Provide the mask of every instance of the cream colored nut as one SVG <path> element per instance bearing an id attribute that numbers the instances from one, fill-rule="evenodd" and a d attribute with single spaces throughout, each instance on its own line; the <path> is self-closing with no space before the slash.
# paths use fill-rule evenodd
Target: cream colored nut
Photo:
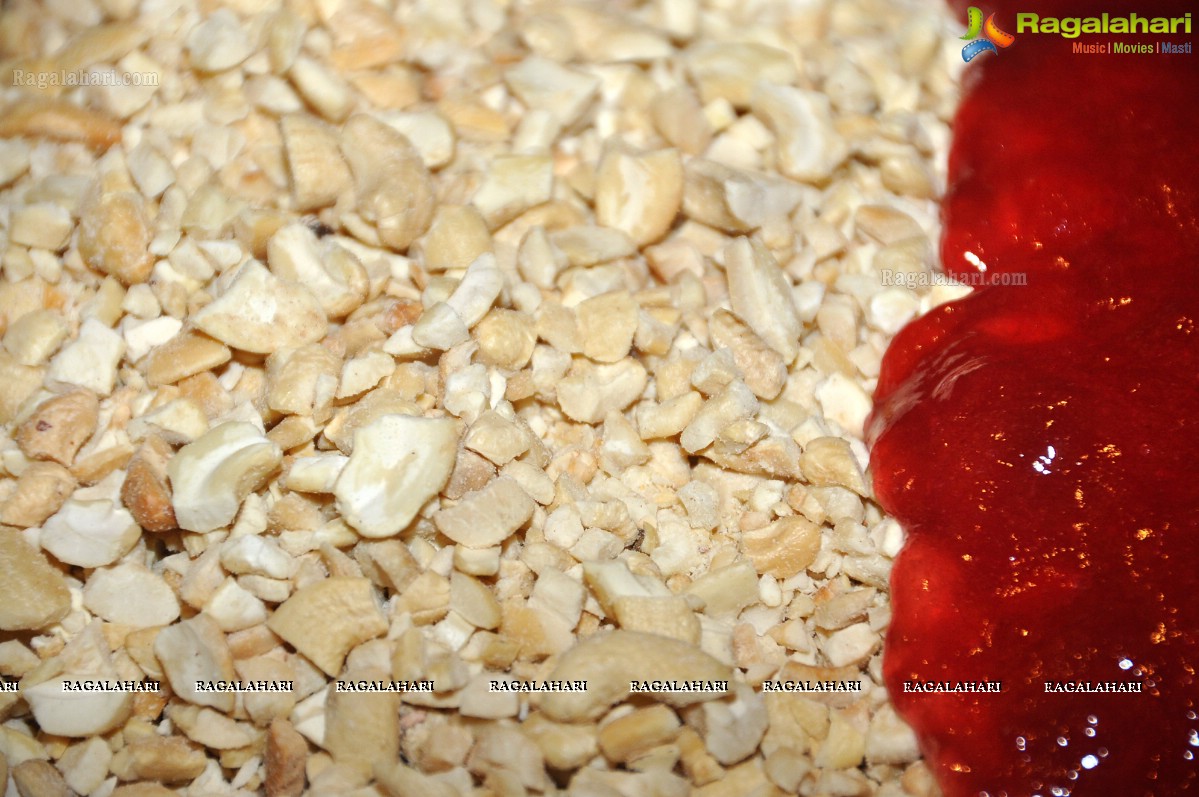
<path id="1" fill-rule="evenodd" d="M 840 373 L 834 373 L 816 387 L 815 394 L 826 419 L 836 422 L 849 434 L 860 439 L 862 437 L 865 420 L 871 409 L 871 399 L 857 382 Z"/>
<path id="2" fill-rule="evenodd" d="M 582 343 L 582 350 L 585 355 L 600 362 L 613 363 L 625 358 L 629 353 L 638 324 L 638 305 L 626 291 L 608 293 L 585 300 L 577 306 L 576 311 Z"/>
<path id="3" fill-rule="evenodd" d="M 824 638 L 821 647 L 831 665 L 835 667 L 861 664 L 873 654 L 882 643 L 881 635 L 871 628 L 869 622 L 861 622 L 836 631 Z"/>
<path id="4" fill-rule="evenodd" d="M 614 612 L 617 600 L 625 597 L 666 598 L 671 597 L 671 592 L 663 583 L 650 576 L 631 572 L 626 562 L 618 560 L 608 562 L 590 561 L 583 564 L 583 574 L 586 583 L 605 611 Z"/>
<path id="5" fill-rule="evenodd" d="M 457 505 L 439 510 L 433 517 L 434 522 L 440 532 L 456 542 L 471 548 L 487 548 L 502 542 L 531 519 L 536 503 L 523 491 L 515 481 L 506 477 L 499 477 L 481 490 L 467 495 Z"/>
<path id="6" fill-rule="evenodd" d="M 59 511 L 45 521 L 39 539 L 39 544 L 61 562 L 82 567 L 93 568 L 111 564 L 127 554 L 141 536 L 141 531 L 130 512 L 108 500 L 79 500 L 72 498 L 67 500 Z"/>
<path id="7" fill-rule="evenodd" d="M 621 230 L 591 225 L 577 225 L 551 233 L 550 239 L 553 245 L 566 259 L 569 266 L 586 267 L 636 255 L 636 248 L 631 238 Z"/>
<path id="8" fill-rule="evenodd" d="M 488 313 L 475 328 L 474 335 L 479 347 L 479 356 L 483 362 L 513 371 L 521 369 L 529 362 L 536 344 L 536 335 L 532 318 L 524 313 L 498 308 Z"/>
<path id="9" fill-rule="evenodd" d="M 470 339 L 469 330 L 460 315 L 446 302 L 438 302 L 425 312 L 411 330 L 411 336 L 414 343 L 425 348 L 437 350 L 448 350 Z"/>
<path id="10" fill-rule="evenodd" d="M 455 571 L 450 577 L 450 587 L 449 608 L 475 627 L 490 630 L 499 626 L 501 618 L 501 608 L 493 593 L 479 581 L 466 574 Z"/>
<path id="11" fill-rule="evenodd" d="M 52 678 L 22 691 L 39 725 L 44 732 L 69 737 L 86 737 L 106 732 L 118 726 L 128 718 L 133 704 L 133 694 L 128 692 L 66 692 L 62 682 L 80 677 L 75 675 Z"/>
<path id="12" fill-rule="evenodd" d="M 242 266 L 223 294 L 192 316 L 192 321 L 198 329 L 234 348 L 250 352 L 268 354 L 285 347 L 299 346 L 319 340 L 325 336 L 327 329 L 326 314 L 314 294 L 304 285 L 279 279 L 258 262 L 251 261 Z"/>
<path id="13" fill-rule="evenodd" d="M 215 11 L 192 29 L 187 38 L 187 47 L 193 67 L 204 72 L 218 72 L 230 69 L 244 61 L 253 51 L 249 36 L 242 28 L 235 14 L 227 8 Z"/>
<path id="14" fill-rule="evenodd" d="M 473 328 L 488 313 L 503 287 L 503 276 L 496 263 L 495 256 L 488 252 L 481 255 L 469 266 L 462 280 L 446 302 L 457 314 L 468 328 Z"/>
<path id="15" fill-rule="evenodd" d="M 473 196 L 472 201 L 493 231 L 530 209 L 549 201 L 552 195 L 554 177 L 552 160 L 549 156 L 537 155 L 508 155 L 498 157 L 493 161 L 483 182 Z"/>
<path id="16" fill-rule="evenodd" d="M 552 288 L 558 274 L 565 265 L 565 256 L 551 244 L 548 234 L 543 226 L 538 225 L 531 228 L 522 238 L 517 255 L 517 267 L 522 277 L 539 288 Z"/>
<path id="17" fill-rule="evenodd" d="M 806 480 L 816 486 L 834 486 L 843 487 L 864 496 L 869 495 L 863 474 L 847 440 L 835 437 L 820 437 L 807 442 L 800 459 L 800 466 Z"/>
<path id="18" fill-rule="evenodd" d="M 132 179 L 143 195 L 149 198 L 159 198 L 176 180 L 176 173 L 169 159 L 156 147 L 144 139 L 128 153 L 126 160 Z"/>
<path id="19" fill-rule="evenodd" d="M 493 241 L 486 222 L 477 208 L 471 205 L 443 205 L 438 207 L 430 227 L 421 244 L 426 270 L 437 271 L 465 268 L 485 253 L 493 251 Z"/>
<path id="20" fill-rule="evenodd" d="M 621 764 L 645 754 L 655 747 L 672 742 L 680 731 L 681 723 L 673 710 L 661 704 L 635 710 L 601 726 L 598 736 L 599 747 L 605 757 L 612 763 Z"/>
<path id="21" fill-rule="evenodd" d="M 150 276 L 155 261 L 149 250 L 152 232 L 141 195 L 133 192 L 104 193 L 82 209 L 77 243 L 79 254 L 90 267 L 116 278 L 126 285 L 145 282 Z"/>
<path id="22" fill-rule="evenodd" d="M 750 562 L 738 562 L 738 563 L 711 570 L 694 580 L 687 590 L 688 595 L 698 599 L 702 603 L 704 613 L 709 616 L 736 615 L 745 607 L 758 601 L 758 575 Z"/>
<path id="23" fill-rule="evenodd" d="M 308 743 L 285 718 L 276 718 L 270 723 L 264 759 L 265 781 L 265 789 L 267 797 L 299 797 L 303 793 L 305 782 L 305 763 L 309 758 Z"/>
<path id="24" fill-rule="evenodd" d="M 48 517 L 58 510 L 76 488 L 76 482 L 71 472 L 61 465 L 53 462 L 31 462 L 22 472 L 17 480 L 15 490 L 0 507 L 0 524 L 26 528 L 39 525 Z"/>
<path id="25" fill-rule="evenodd" d="M 711 142 L 712 128 L 697 97 L 689 86 L 678 86 L 659 94 L 652 105 L 651 110 L 654 126 L 664 139 L 687 155 L 696 156 L 702 154 Z"/>
<path id="26" fill-rule="evenodd" d="M 425 571 L 405 586 L 402 594 L 394 604 L 394 611 L 398 614 L 409 614 L 414 625 L 428 625 L 444 619 L 448 610 L 451 594 L 451 588 L 448 579 L 432 571 Z"/>
<path id="27" fill-rule="evenodd" d="M 78 337 L 61 350 L 51 361 L 47 375 L 47 385 L 69 385 L 81 387 L 103 396 L 110 395 L 116 382 L 117 366 L 125 352 L 125 343 L 122 337 L 96 318 L 88 318 L 83 323 Z"/>
<path id="28" fill-rule="evenodd" d="M 574 124 L 593 102 L 601 82 L 599 78 L 564 66 L 552 60 L 535 55 L 525 59 L 505 72 L 505 81 L 516 96 L 529 110 L 544 110 L 553 114 L 561 126 L 568 127 Z"/>
<path id="29" fill-rule="evenodd" d="M 380 241 L 395 251 L 403 251 L 429 228 L 436 204 L 431 178 L 420 157 L 419 153 L 405 137 L 396 130 L 369 116 L 355 115 L 344 126 L 341 142 L 342 152 L 354 176 L 358 214 L 376 227 Z"/>
<path id="30" fill-rule="evenodd" d="M 138 563 L 123 563 L 113 567 L 98 569 L 88 579 L 83 591 L 84 606 L 94 614 L 109 622 L 137 628 L 145 628 L 170 624 L 179 617 L 180 607 L 174 592 L 162 577 Z"/>
<path id="31" fill-rule="evenodd" d="M 549 693 L 543 696 L 541 708 L 551 719 L 567 722 L 594 720 L 629 693 L 630 682 L 651 677 L 656 680 L 685 680 L 728 681 L 731 677 L 731 669 L 697 647 L 677 640 L 631 631 L 618 630 L 598 634 L 579 642 L 561 656 L 550 678 L 554 680 L 587 680 L 588 690 L 578 693 Z M 671 706 L 680 707 L 718 698 L 724 693 L 715 692 L 654 693 L 655 698 Z"/>
<path id="32" fill-rule="evenodd" d="M 154 643 L 154 652 L 175 694 L 187 702 L 202 706 L 208 706 L 227 713 L 233 710 L 236 695 L 227 692 L 197 691 L 196 684 L 200 682 L 236 679 L 233 661 L 224 635 L 214 621 L 202 613 L 189 619 L 164 628 L 158 634 Z"/>
<path id="33" fill-rule="evenodd" d="M 133 739 L 115 753 L 111 766 L 112 773 L 120 780 L 126 781 L 139 780 L 173 783 L 191 781 L 198 777 L 206 768 L 208 759 L 203 750 L 196 748 L 192 743 L 178 736 L 160 736 L 153 734 Z M 119 797 L 122 790 L 118 789 L 114 794 Z"/>
<path id="34" fill-rule="evenodd" d="M 334 397 L 342 365 L 338 357 L 325 347 L 317 344 L 309 344 L 294 348 L 283 348 L 273 353 L 267 360 L 267 387 L 266 400 L 269 407 L 280 412 L 308 416 L 331 401 Z"/>
<path id="35" fill-rule="evenodd" d="M 593 424 L 601 422 L 610 412 L 623 410 L 640 397 L 647 383 L 647 373 L 644 367 L 634 359 L 628 358 L 612 364 L 595 364 L 585 360 L 578 360 L 572 365 L 570 373 L 557 384 L 557 397 L 559 405 L 567 416 L 576 421 Z"/>
<path id="36" fill-rule="evenodd" d="M 742 320 L 789 364 L 794 360 L 798 352 L 798 339 L 803 330 L 791 296 L 791 286 L 770 253 L 759 239 L 738 238 L 723 251 L 733 312 Z"/>
<path id="37" fill-rule="evenodd" d="M 10 323 L 2 338 L 4 347 L 20 364 L 28 366 L 39 366 L 44 364 L 67 337 L 68 330 L 60 314 L 49 310 L 38 310 L 21 315 Z"/>
<path id="38" fill-rule="evenodd" d="M 430 169 L 438 169 L 450 163 L 455 154 L 456 138 L 454 129 L 447 119 L 435 110 L 429 110 L 394 112 L 380 115 L 383 120 L 410 140 L 420 153 L 424 165 Z"/>
<path id="39" fill-rule="evenodd" d="M 749 105 L 756 84 L 760 81 L 784 86 L 795 83 L 799 77 L 793 55 L 762 43 L 711 41 L 697 44 L 688 49 L 685 55 L 687 68 L 695 84 L 699 87 L 704 102 L 708 103 L 717 98 L 726 100 L 735 107 L 744 108 Z"/>
<path id="40" fill-rule="evenodd" d="M 376 762 L 389 760 L 395 757 L 399 749 L 400 733 L 399 694 L 375 694 L 356 692 L 337 692 L 335 687 L 330 693 L 326 706 L 326 727 L 323 746 L 332 756 L 337 765 L 355 770 L 365 776 L 369 776 Z M 351 678 L 356 674 L 351 671 L 347 676 Z"/>
<path id="41" fill-rule="evenodd" d="M 173 505 L 168 484 L 167 462 L 173 453 L 168 443 L 162 437 L 150 436 L 129 462 L 121 492 L 121 501 L 144 530 L 154 532 L 168 531 L 177 528 Z"/>
<path id="42" fill-rule="evenodd" d="M 225 345 L 205 335 L 185 330 L 174 338 L 151 352 L 141 364 L 150 386 L 168 385 L 218 367 L 231 359 L 233 353 Z"/>
<path id="43" fill-rule="evenodd" d="M 27 399 L 42 387 L 45 369 L 25 366 L 15 361 L 6 351 L 0 350 L 0 419 L 6 424 L 18 416 Z"/>
<path id="44" fill-rule="evenodd" d="M 348 85 L 340 76 L 319 61 L 301 54 L 295 58 L 288 73 L 291 82 L 301 96 L 326 120 L 337 123 L 346 119 L 353 110 L 355 101 Z"/>
<path id="45" fill-rule="evenodd" d="M 64 576 L 49 563 L 42 553 L 25 542 L 19 533 L 14 531 L 0 531 L 0 630 L 9 631 L 34 630 L 42 628 L 61 619 L 71 609 L 71 599 Z"/>
<path id="46" fill-rule="evenodd" d="M 684 430 L 692 422 L 704 403 L 703 395 L 694 391 L 690 391 L 657 405 L 647 402 L 643 402 L 637 406 L 636 416 L 639 434 L 643 440 L 674 437 Z"/>
<path id="47" fill-rule="evenodd" d="M 820 550 L 822 534 L 819 526 L 801 515 L 782 518 L 759 529 L 741 532 L 742 548 L 753 562 L 756 571 L 781 579 L 787 579 L 803 571 L 814 562 Z"/>
<path id="48" fill-rule="evenodd" d="M 300 492 L 323 493 L 332 493 L 337 479 L 350 458 L 337 454 L 317 454 L 317 455 L 298 458 L 288 468 L 285 482 L 286 488 Z"/>
<path id="49" fill-rule="evenodd" d="M 706 448 L 712 443 L 723 429 L 736 421 L 751 417 L 758 411 L 759 403 L 754 395 L 742 381 L 738 380 L 731 383 L 723 391 L 706 402 L 683 431 L 679 440 L 686 451 L 694 453 Z"/>
<path id="50" fill-rule="evenodd" d="M 355 255 L 332 241 L 320 241 L 306 224 L 296 223 L 281 228 L 268 240 L 267 257 L 270 271 L 282 279 L 307 286 L 315 295 L 329 318 L 342 318 L 361 306 L 370 288 L 366 270 Z"/>
<path id="51" fill-rule="evenodd" d="M 520 696 L 516 691 L 492 690 L 490 685 L 494 682 L 505 684 L 515 680 L 510 676 L 485 672 L 477 675 L 461 690 L 460 696 L 459 711 L 462 716 L 484 719 L 495 720 L 517 716 L 520 709 Z"/>
<path id="52" fill-rule="evenodd" d="M 26 457 L 36 460 L 50 460 L 66 466 L 71 465 L 79 449 L 94 433 L 99 419 L 99 402 L 95 394 L 87 390 L 75 390 L 68 393 L 45 400 L 16 430 L 14 439 Z"/>
<path id="53" fill-rule="evenodd" d="M 89 794 L 99 789 L 108 775 L 112 754 L 106 742 L 100 738 L 93 737 L 83 742 L 71 745 L 58 760 L 57 765 L 61 769 L 66 785 L 77 794 Z"/>
<path id="54" fill-rule="evenodd" d="M 257 489 L 273 471 L 278 468 L 282 458 L 282 451 L 252 424 L 241 422 L 227 422 L 216 427 L 194 442 L 180 449 L 168 464 L 168 473 L 173 491 L 172 502 L 179 527 L 190 531 L 207 532 L 227 525 L 232 522 L 246 496 Z"/>
<path id="55" fill-rule="evenodd" d="M 388 627 L 367 578 L 331 577 L 301 588 L 276 609 L 267 622 L 267 626 L 328 675 L 338 676 L 347 653 L 355 647 L 386 632 Z"/>
<path id="56" fill-rule="evenodd" d="M 859 207 L 854 214 L 854 222 L 856 230 L 884 245 L 890 245 L 911 239 L 920 239 L 925 237 L 924 230 L 911 216 L 895 208 L 883 205 L 873 205 L 867 204 Z"/>
<path id="57" fill-rule="evenodd" d="M 39 248 L 53 252 L 62 249 L 66 244 L 73 226 L 69 211 L 60 205 L 49 203 L 36 203 L 17 207 L 11 211 L 9 226 L 9 238 L 12 243 L 33 248 Z"/>
<path id="58" fill-rule="evenodd" d="M 126 357 L 131 362 L 137 362 L 151 351 L 173 339 L 182 329 L 182 322 L 170 316 L 160 316 L 152 319 L 127 318 L 121 326 L 122 333 L 126 344 Z"/>
<path id="59" fill-rule="evenodd" d="M 346 361 L 343 366 L 336 398 L 342 399 L 358 395 L 377 386 L 381 381 L 391 375 L 397 368 L 393 357 L 380 351 L 371 351 Z"/>
<path id="60" fill-rule="evenodd" d="M 688 716 L 688 722 L 700 732 L 704 739 L 706 748 L 719 763 L 726 766 L 736 763 L 748 757 L 756 750 L 768 727 L 768 718 L 764 696 L 745 683 L 733 684 L 731 699 L 707 702 L 695 708 Z"/>
<path id="61" fill-rule="evenodd" d="M 774 132 L 777 140 L 777 162 L 779 170 L 788 177 L 803 182 L 824 182 L 849 155 L 849 148 L 834 126 L 829 98 L 824 94 L 788 86 L 760 82 L 754 86 L 751 103 L 754 114 Z"/>
<path id="62" fill-rule="evenodd" d="M 224 542 L 220 549 L 220 563 L 230 573 L 259 575 L 275 579 L 288 579 L 296 572 L 298 562 L 287 553 L 274 538 L 256 535 L 246 535 Z"/>
<path id="63" fill-rule="evenodd" d="M 683 192 L 683 169 L 678 150 L 666 149 L 643 153 L 628 152 L 616 147 L 610 147 L 600 161 L 596 176 L 595 208 L 597 221 L 604 226 L 616 228 L 628 234 L 638 248 L 654 243 L 663 237 L 671 227 L 681 207 Z"/>
<path id="64" fill-rule="evenodd" d="M 208 707 L 202 707 L 181 703 L 172 703 L 167 706 L 165 714 L 175 728 L 191 740 L 214 750 L 226 750 L 247 747 L 261 741 L 261 733 L 248 724 L 236 721 Z"/>
<path id="65" fill-rule="evenodd" d="M 694 157 L 685 166 L 683 210 L 693 220 L 733 233 L 748 233 L 770 222 L 784 221 L 803 199 L 803 190 L 795 183 L 778 178 L 738 169 L 713 161 Z"/>
<path id="66" fill-rule="evenodd" d="M 865 757 L 871 763 L 906 764 L 919 759 L 920 754 L 917 737 L 909 725 L 899 717 L 891 705 L 883 705 L 871 717 L 866 739 Z"/>
<path id="67" fill-rule="evenodd" d="M 461 792 L 450 782 L 427 775 L 399 761 L 392 763 L 378 763 L 374 771 L 376 782 L 387 797 L 461 797 Z"/>
<path id="68" fill-rule="evenodd" d="M 726 347 L 732 352 L 737 368 L 742 374 L 746 384 L 759 398 L 767 400 L 775 398 L 783 389 L 787 376 L 787 367 L 780 353 L 771 348 L 752 330 L 731 313 L 718 309 L 712 316 L 708 326 L 709 336 L 714 347 Z"/>
<path id="69" fill-rule="evenodd" d="M 349 167 L 339 150 L 337 133 L 325 123 L 306 114 L 290 114 L 279 120 L 291 183 L 293 200 L 298 211 L 309 211 L 332 205 L 341 195 L 352 191 L 353 180 Z"/>
<path id="70" fill-rule="evenodd" d="M 529 437 L 523 428 L 493 410 L 486 410 L 475 422 L 465 436 L 463 443 L 465 447 L 482 455 L 498 466 L 502 466 L 527 451 L 530 445 Z"/>
<path id="71" fill-rule="evenodd" d="M 30 148 L 29 144 L 18 139 L 8 139 L 0 143 L 0 187 L 6 187 L 27 172 L 30 164 Z"/>
<path id="72" fill-rule="evenodd" d="M 451 419 L 433 419 L 391 414 L 381 416 L 354 431 L 354 450 L 333 488 L 338 510 L 347 522 L 365 537 L 379 538 L 392 536 L 405 529 L 423 506 L 445 486 L 453 469 L 458 439 L 457 424 Z"/>
<path id="73" fill-rule="evenodd" d="M 814 763 L 819 767 L 834 769 L 845 769 L 859 766 L 864 758 L 866 742 L 864 728 L 859 728 L 855 721 L 846 716 L 845 712 L 834 710 L 830 715 L 828 734 L 814 754 Z"/>
<path id="74" fill-rule="evenodd" d="M 11 103 L 0 118 L 0 138 L 25 137 L 58 141 L 78 141 L 96 151 L 105 151 L 120 139 L 121 125 L 105 114 L 83 108 L 66 100 L 40 97 Z"/>
<path id="75" fill-rule="evenodd" d="M 691 644 L 699 644 L 702 636 L 701 622 L 683 597 L 674 595 L 649 597 L 628 595 L 619 597 L 612 601 L 612 614 L 620 628 L 673 638 Z"/>
<path id="76" fill-rule="evenodd" d="M 209 430 L 208 417 L 199 402 L 191 398 L 179 398 L 168 402 L 132 421 L 129 426 L 130 436 L 135 440 L 145 436 L 156 436 L 173 445 L 183 445 L 193 442 Z"/>
<path id="77" fill-rule="evenodd" d="M 554 496 L 554 483 L 545 473 L 542 469 L 523 461 L 512 461 L 503 467 L 500 474 L 510 477 L 520 485 L 524 491 L 538 503 L 544 506 L 553 502 Z"/>

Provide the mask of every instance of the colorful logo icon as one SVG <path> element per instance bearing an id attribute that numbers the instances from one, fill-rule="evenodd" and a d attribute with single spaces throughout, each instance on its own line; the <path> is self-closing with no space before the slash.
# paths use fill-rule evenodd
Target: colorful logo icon
<path id="1" fill-rule="evenodd" d="M 998 48 L 1008 48 L 1015 40 L 1015 36 L 1000 29 L 996 23 L 994 13 L 988 16 L 984 24 L 982 11 L 977 7 L 971 6 L 968 10 L 967 20 L 968 24 L 968 31 L 961 39 L 971 41 L 962 49 L 962 57 L 965 62 L 969 62 L 978 56 L 986 52 L 992 52 L 998 54 Z"/>

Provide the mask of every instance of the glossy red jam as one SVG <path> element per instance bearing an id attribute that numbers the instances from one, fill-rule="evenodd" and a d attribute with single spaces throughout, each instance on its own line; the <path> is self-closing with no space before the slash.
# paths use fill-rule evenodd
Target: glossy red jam
<path id="1" fill-rule="evenodd" d="M 897 336 L 884 362 L 870 428 L 874 484 L 878 499 L 909 532 L 892 577 L 893 618 L 884 657 L 887 684 L 895 703 L 914 729 L 946 795 L 1156 797 L 1199 792 L 1199 353 L 1199 56 L 1111 53 L 1111 42 L 1194 42 L 1192 35 L 1144 34 L 1063 36 L 1017 32 L 1016 12 L 1036 11 L 1043 16 L 1180 16 L 1192 10 L 1188 2 L 1008 2 L 982 9 L 1017 41 L 966 66 L 963 102 L 955 120 L 941 259 L 949 271 L 1025 275 L 1026 286 L 994 282 L 914 323 Z M 913 685 L 983 683 L 1001 683 L 1000 692 L 912 692 Z M 1109 44 L 1107 53 L 1074 53 L 1074 42 Z M 1081 687 L 1140 691 L 1072 691 Z"/>

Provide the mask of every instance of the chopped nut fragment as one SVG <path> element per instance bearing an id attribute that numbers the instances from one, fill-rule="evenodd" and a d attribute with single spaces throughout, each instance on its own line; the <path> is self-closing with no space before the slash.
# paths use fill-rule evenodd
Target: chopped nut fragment
<path id="1" fill-rule="evenodd" d="M 267 477 L 280 465 L 282 451 L 250 423 L 228 422 L 214 428 L 194 442 L 180 449 L 168 464 L 167 468 L 173 492 L 172 502 L 179 527 L 190 531 L 207 532 L 230 524 L 246 496 L 258 488 Z"/>
<path id="2" fill-rule="evenodd" d="M 62 574 L 48 563 L 44 555 L 24 541 L 18 532 L 0 530 L 0 629 L 7 631 L 39 629 L 62 618 L 70 608 L 71 601 L 66 581 Z"/>
<path id="3" fill-rule="evenodd" d="M 320 580 L 298 590 L 279 607 L 267 622 L 269 628 L 294 647 L 330 676 L 338 675 L 345 657 L 353 647 L 386 632 L 387 624 L 373 595 L 370 583 L 366 578 L 333 577 Z"/>
<path id="4" fill-rule="evenodd" d="M 89 266 L 118 279 L 126 285 L 145 282 L 149 277 L 154 263 L 150 253 L 151 229 L 141 195 L 133 192 L 116 192 L 102 195 L 84 209 L 80 221 L 78 240 L 79 254 Z"/>
<path id="5" fill-rule="evenodd" d="M 454 541 L 471 548 L 485 548 L 501 543 L 530 519 L 536 505 L 514 480 L 507 477 L 499 477 L 481 490 L 467 495 L 457 505 L 439 510 L 433 518 L 438 530 Z"/>
<path id="6" fill-rule="evenodd" d="M 191 317 L 197 328 L 233 348 L 256 353 L 268 354 L 285 347 L 315 342 L 325 335 L 327 324 L 323 308 L 314 294 L 302 284 L 278 278 L 259 263 L 252 261 L 242 267 L 223 294 Z"/>

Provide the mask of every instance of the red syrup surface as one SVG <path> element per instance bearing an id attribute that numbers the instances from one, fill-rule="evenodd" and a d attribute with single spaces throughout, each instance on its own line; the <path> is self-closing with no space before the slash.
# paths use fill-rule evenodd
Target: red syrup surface
<path id="1" fill-rule="evenodd" d="M 941 256 L 948 272 L 974 271 L 967 253 L 986 264 L 988 274 L 1024 274 L 1026 286 L 993 282 L 913 323 L 897 336 L 885 358 L 869 427 L 875 492 L 909 534 L 892 574 L 893 619 L 884 651 L 885 678 L 894 703 L 913 728 L 946 796 L 1167 797 L 1199 790 L 1199 462 L 1199 55 L 1075 54 L 1069 38 L 1025 33 L 1000 54 L 985 54 L 965 67 L 964 98 L 955 121 Z M 1097 16 L 1096 4 L 1064 0 L 988 7 L 1003 30 L 1016 33 L 1015 13 L 1035 4 L 1040 15 Z M 904 692 L 904 682 L 1000 681 L 998 694 Z M 1184 2 L 1116 2 L 1100 9 L 1114 15 L 1179 16 L 1192 9 Z M 1141 684 L 1142 693 L 1046 693 L 1045 682 Z M 1194 41 L 1188 34 L 1099 35 L 1073 41 Z"/>

